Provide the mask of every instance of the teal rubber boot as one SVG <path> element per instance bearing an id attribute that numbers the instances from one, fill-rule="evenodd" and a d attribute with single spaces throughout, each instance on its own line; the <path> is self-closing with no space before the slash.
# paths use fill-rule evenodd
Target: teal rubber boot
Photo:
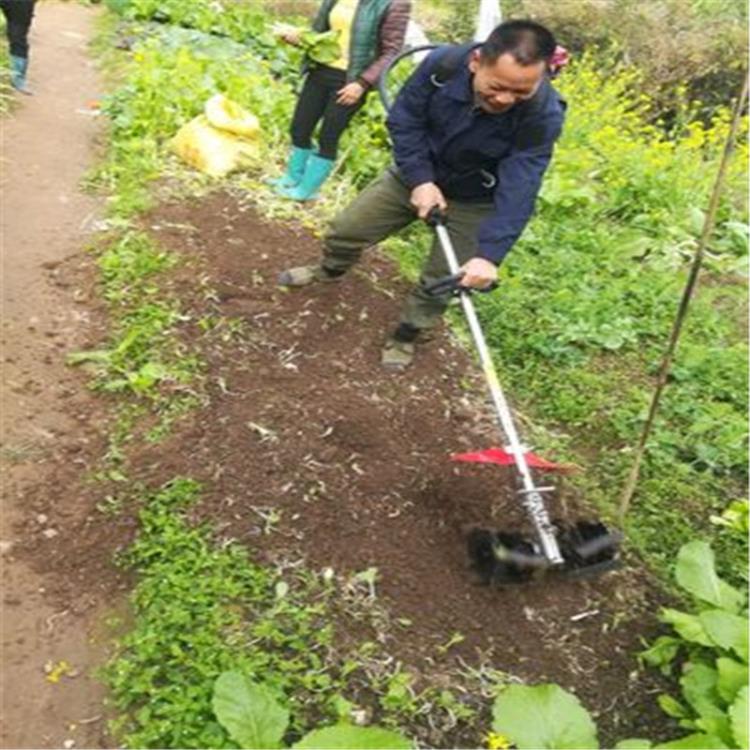
<path id="1" fill-rule="evenodd" d="M 290 188 L 281 188 L 276 191 L 281 195 L 297 201 L 306 201 L 316 199 L 319 194 L 319 189 L 331 173 L 335 164 L 334 160 L 324 158 L 314 154 L 309 157 L 304 174 L 301 181 L 297 185 Z"/>
<path id="2" fill-rule="evenodd" d="M 305 149 L 293 146 L 288 162 L 285 174 L 279 178 L 269 180 L 268 183 L 274 187 L 279 188 L 290 188 L 295 186 L 302 180 L 308 160 L 312 153 L 312 149 Z"/>
<path id="3" fill-rule="evenodd" d="M 28 67 L 28 58 L 18 56 L 14 55 L 10 55 L 11 81 L 11 85 L 20 92 L 26 94 L 31 94 L 31 91 L 27 88 L 26 81 L 26 75 Z"/>

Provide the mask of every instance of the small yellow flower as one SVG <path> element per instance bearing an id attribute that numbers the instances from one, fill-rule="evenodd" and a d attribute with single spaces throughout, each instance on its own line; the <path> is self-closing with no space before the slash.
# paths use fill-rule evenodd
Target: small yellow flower
<path id="1" fill-rule="evenodd" d="M 73 675 L 75 671 L 71 665 L 66 660 L 62 660 L 56 663 L 49 662 L 45 664 L 46 680 L 51 683 L 55 684 L 59 682 L 62 677 L 66 675 Z"/>
<path id="2" fill-rule="evenodd" d="M 491 731 L 486 735 L 485 740 L 488 750 L 509 750 L 512 746 L 511 741 L 504 735 Z"/>

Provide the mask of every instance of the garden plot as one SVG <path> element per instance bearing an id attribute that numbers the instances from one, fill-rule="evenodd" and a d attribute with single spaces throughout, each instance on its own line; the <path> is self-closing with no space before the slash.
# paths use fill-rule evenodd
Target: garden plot
<path id="1" fill-rule="evenodd" d="M 243 544 L 253 560 L 277 571 L 306 569 L 343 577 L 358 575 L 371 601 L 383 609 L 382 627 L 343 616 L 335 625 L 340 642 L 377 640 L 400 666 L 415 691 L 434 684 L 461 685 L 457 673 L 490 668 L 526 682 L 554 681 L 573 691 L 600 717 L 603 731 L 614 736 L 664 734 L 664 722 L 650 696 L 654 676 L 638 675 L 634 654 L 641 646 L 643 616 L 655 608 L 658 596 L 640 572 L 629 568 L 592 582 L 561 582 L 495 590 L 479 585 L 466 560 L 465 533 L 472 525 L 515 526 L 525 521 L 511 491 L 510 476 L 498 467 L 458 467 L 447 459 L 451 452 L 496 440 L 481 408 L 482 389 L 471 358 L 441 331 L 421 352 L 414 371 L 394 377 L 380 370 L 378 359 L 383 336 L 397 319 L 404 284 L 395 281 L 391 264 L 375 254 L 344 282 L 290 293 L 274 284 L 279 269 L 317 257 L 319 242 L 294 226 L 269 223 L 231 196 L 220 194 L 163 207 L 146 216 L 144 224 L 162 247 L 181 256 L 190 267 L 173 269 L 171 287 L 191 314 L 181 333 L 204 350 L 205 405 L 178 422 L 166 442 L 130 447 L 126 473 L 137 485 L 154 488 L 180 474 L 197 480 L 203 487 L 201 499 L 191 510 L 192 522 L 209 521 L 218 542 Z M 101 556 L 93 551 L 121 547 L 134 535 L 133 508 L 104 519 L 73 519 L 39 564 L 65 570 L 70 535 L 80 536 L 75 585 L 102 585 Z M 208 320 L 220 321 L 225 335 L 205 338 L 200 328 Z M 586 512 L 579 499 L 562 489 L 558 496 L 577 513 Z M 37 499 L 38 511 L 56 514 L 57 503 Z M 459 725 L 456 736 L 470 742 L 466 726 Z"/>

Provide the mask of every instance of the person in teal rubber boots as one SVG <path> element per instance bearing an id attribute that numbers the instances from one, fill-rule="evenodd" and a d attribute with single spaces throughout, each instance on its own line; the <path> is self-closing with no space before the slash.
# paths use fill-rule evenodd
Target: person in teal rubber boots
<path id="1" fill-rule="evenodd" d="M 29 51 L 28 36 L 34 12 L 35 0 L 0 0 L 0 6 L 7 23 L 6 33 L 8 39 L 10 55 L 11 81 L 12 86 L 20 92 L 28 95 L 32 93 L 27 86 L 27 74 L 29 59 Z"/>
<path id="2" fill-rule="evenodd" d="M 411 0 L 324 0 L 312 25 L 316 32 L 338 31 L 339 57 L 327 65 L 310 58 L 305 62 L 306 78 L 294 112 L 291 128 L 292 149 L 285 174 L 271 183 L 280 195 L 294 200 L 305 201 L 317 198 L 321 186 L 333 170 L 340 138 L 352 118 L 363 105 L 368 91 L 375 85 L 382 71 L 402 48 L 411 10 Z M 286 26 L 278 32 L 287 43 L 299 45 L 302 30 Z M 312 136 L 319 122 L 318 151 L 313 151 Z"/>

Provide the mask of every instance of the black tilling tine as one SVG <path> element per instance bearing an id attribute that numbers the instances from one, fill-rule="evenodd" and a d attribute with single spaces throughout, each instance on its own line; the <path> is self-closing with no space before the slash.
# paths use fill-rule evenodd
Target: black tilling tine
<path id="1" fill-rule="evenodd" d="M 467 550 L 473 567 L 480 575 L 487 584 L 491 578 L 493 571 L 497 561 L 495 556 L 493 536 L 491 532 L 483 529 L 474 529 L 468 534 L 467 545 Z"/>
<path id="2" fill-rule="evenodd" d="M 589 565 L 585 565 L 577 567 L 566 567 L 561 573 L 565 579 L 572 580 L 577 580 L 591 578 L 620 568 L 622 564 L 619 559 L 614 558 Z"/>
<path id="3" fill-rule="evenodd" d="M 574 546 L 575 553 L 584 560 L 595 556 L 607 550 L 612 550 L 616 553 L 620 546 L 623 540 L 623 534 L 620 532 L 608 532 L 600 536 L 590 539 L 579 545 Z"/>
<path id="4" fill-rule="evenodd" d="M 487 585 L 491 584 L 504 585 L 525 583 L 540 574 L 547 566 L 547 560 L 535 552 L 535 546 L 523 538 L 519 533 L 495 532 L 484 529 L 473 529 L 468 538 L 468 550 L 473 569 L 478 573 L 483 583 Z"/>
<path id="5" fill-rule="evenodd" d="M 541 554 L 531 554 L 511 549 L 501 548 L 503 550 L 496 549 L 495 555 L 498 560 L 503 563 L 509 563 L 521 569 L 538 570 L 549 568 L 550 562 Z"/>

